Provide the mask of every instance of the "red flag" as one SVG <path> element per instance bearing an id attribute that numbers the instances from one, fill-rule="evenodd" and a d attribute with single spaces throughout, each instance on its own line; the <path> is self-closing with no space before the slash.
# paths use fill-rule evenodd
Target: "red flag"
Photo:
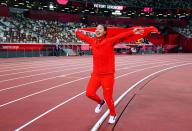
<path id="1" fill-rule="evenodd" d="M 127 28 L 117 27 L 107 27 L 107 36 L 105 37 L 112 37 L 124 32 L 129 32 L 129 31 L 134 29 L 137 28 L 142 28 L 138 26 L 134 26 L 136 27 Z M 143 37 L 147 36 L 150 32 L 154 32 L 159 34 L 158 30 L 157 28 L 153 26 L 148 26 L 150 27 L 143 27 L 144 31 L 144 34 L 142 35 L 135 35 L 131 37 L 129 37 L 124 41 L 127 42 L 132 42 L 133 40 L 137 40 L 138 37 L 138 39 L 141 38 L 143 35 Z M 87 32 L 92 32 L 94 33 L 96 29 L 96 27 L 92 27 L 90 28 L 82 28 L 79 30 L 89 31 Z"/>

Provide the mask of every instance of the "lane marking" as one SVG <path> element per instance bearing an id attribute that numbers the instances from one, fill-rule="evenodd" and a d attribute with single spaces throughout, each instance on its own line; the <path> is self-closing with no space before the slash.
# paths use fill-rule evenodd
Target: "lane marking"
<path id="1" fill-rule="evenodd" d="M 16 62 L 18 61 L 14 62 L 16 61 L 12 62 L 5 62 L 7 63 L 0 62 L 0 67 L 5 67 L 3 66 L 12 65 L 10 66 L 15 65 L 17 66 L 18 64 L 19 66 L 23 63 L 26 65 L 34 64 L 35 63 L 39 64 L 40 62 L 40 64 L 43 63 L 51 62 L 54 63 L 59 61 L 64 62 L 71 62 L 71 59 L 64 59 L 67 57 L 61 57 L 58 59 L 59 58 L 54 59 L 56 58 L 50 59 L 46 59 L 46 56 L 45 58 L 44 56 L 45 59 L 34 60 L 30 60 L 29 58 L 26 59 L 29 59 L 28 61 L 22 61 Z M 82 61 L 82 59 L 85 60 L 90 60 L 91 57 L 80 57 L 78 58 L 73 58 L 73 60 L 78 61 Z"/>
<path id="2" fill-rule="evenodd" d="M 85 92 L 86 91 L 82 92 L 71 98 L 58 105 L 51 109 L 45 112 L 34 119 L 30 121 L 22 126 L 14 130 L 14 131 L 18 131 L 22 129 L 28 125 L 39 119 L 52 111 L 67 103 L 80 96 L 85 93 Z"/>
<path id="3" fill-rule="evenodd" d="M 40 92 L 33 93 L 29 95 L 16 99 L 0 105 L 0 108 L 16 102 L 19 101 L 20 101 L 27 98 L 34 96 L 38 94 L 44 93 L 45 92 L 56 88 L 59 87 L 72 83 L 77 81 L 85 79 L 91 77 L 89 76 L 87 77 L 82 77 L 82 78 L 67 82 L 56 86 L 54 86 L 50 88 L 44 90 L 38 91 Z M 154 67 L 149 67 L 134 71 L 127 73 L 123 75 L 120 76 L 125 76 L 131 74 L 141 71 L 152 68 L 154 68 L 165 65 L 171 65 L 169 64 L 162 64 L 164 65 L 152 66 Z M 172 62 L 171 64 L 173 64 Z"/>
<path id="4" fill-rule="evenodd" d="M 39 65 L 43 65 L 47 64 L 47 62 L 49 62 L 50 63 L 49 61 L 45 61 L 45 62 L 43 61 L 41 62 L 40 60 L 37 64 L 37 61 L 36 63 L 34 62 L 30 64 L 28 64 L 30 63 L 26 64 L 19 63 L 18 65 L 13 65 L 15 66 L 11 65 L 10 66 L 4 65 L 7 67 L 2 68 L 4 67 L 0 66 L 2 71 L 2 69 L 8 69 L 12 68 L 21 67 L 21 64 L 22 64 L 22 68 L 24 66 L 25 67 L 26 66 Z M 52 62 L 51 62 L 51 66 L 52 65 L 59 64 L 59 65 L 63 63 L 67 64 L 66 63 L 68 64 L 72 62 L 71 61 L 70 59 L 63 59 L 63 60 L 58 62 L 58 58 L 57 60 L 55 60 Z M 74 63 L 77 62 L 83 63 L 82 60 L 83 59 L 72 59 L 76 61 L 73 61 Z M 92 61 L 91 60 L 90 58 L 85 59 L 84 57 L 84 60 L 88 61 Z M 121 59 L 117 59 L 120 60 L 120 63 L 122 59 L 122 63 L 124 59 L 123 58 Z M 133 58 L 132 60 L 134 60 Z"/>
<path id="5" fill-rule="evenodd" d="M 37 66 L 42 67 L 41 65 L 43 65 L 43 67 L 46 65 L 48 64 L 46 63 L 49 63 L 49 66 L 53 66 L 62 65 L 63 63 L 68 64 L 72 63 L 71 62 L 71 61 L 58 61 L 60 62 L 56 61 L 57 62 L 51 62 L 53 63 L 48 62 L 35 63 L 28 64 L 26 65 L 27 64 L 22 64 L 15 66 L 10 65 L 10 66 L 2 68 L 1 68 L 3 71 L 0 72 L 9 71 L 11 69 L 15 68 L 22 69 L 23 67 L 27 68 L 25 67 L 33 67 L 34 65 Z M 83 63 L 83 62 L 79 60 L 80 61 L 73 61 L 75 63 L 80 63 L 78 62 L 82 63 Z M 4 70 L 5 69 L 10 69 L 8 70 Z M 20 67 L 22 68 L 17 68 Z"/>
<path id="6" fill-rule="evenodd" d="M 67 103 L 73 99 L 74 97 L 71 98 L 61 103 L 45 112 L 31 120 L 23 125 L 14 130 L 15 131 L 19 131 L 29 125 L 42 117 L 46 115 L 52 111 Z M 127 73 L 119 76 L 114 79 L 117 79 L 127 75 L 131 73 L 132 72 L 128 73 Z M 84 94 L 86 92 L 84 91 L 80 93 L 75 96 L 75 98 L 76 98 Z M 141 79 L 140 81 L 135 84 L 129 88 L 133 88 L 133 86 L 134 86 L 138 83 L 140 83 Z M 98 129 L 100 127 L 101 123 L 100 121 L 99 123 L 99 127 L 97 128 L 96 126 L 96 129 Z M 95 130 L 94 130 L 95 128 L 94 126 L 94 129 L 90 131 L 97 131 Z M 161 69 L 160 71 L 156 71 L 158 72 L 162 71 Z M 168 65 L 170 64 L 166 64 L 164 65 Z M 149 75 L 146 77 L 150 76 L 152 75 Z M 124 93 L 123 93 L 123 94 L 127 95 Z M 115 102 L 116 104 L 118 103 L 116 102 Z M 108 111 L 107 111 L 108 113 L 110 112 Z M 106 119 L 105 117 L 104 121 Z M 135 70 L 134 73 L 136 72 Z M 183 63 L 182 65 L 184 65 Z M 162 66 L 161 64 L 160 66 Z M 174 65 L 173 67 L 175 67 Z M 166 69 L 168 69 L 167 67 Z M 144 70 L 143 68 L 142 70 Z M 163 70 L 165 70 L 164 68 Z M 154 74 L 153 72 L 152 74 Z"/>
<path id="7" fill-rule="evenodd" d="M 48 73 L 63 71 L 61 70 L 57 70 L 59 71 L 54 71 L 42 73 L 33 75 L 25 76 L 15 78 L 3 80 L 1 81 L 0 82 L 1 83 L 5 81 L 13 80 L 21 78 L 26 78 L 27 77 L 39 75 L 44 74 L 50 74 Z M 83 65 L 86 65 L 90 63 L 85 63 L 87 64 L 82 64 L 84 67 L 88 67 Z M 57 68 L 47 68 L 53 70 Z M 69 65 L 65 66 L 60 66 L 63 67 L 68 67 Z M 90 64 L 89 67 L 92 67 L 92 64 Z M 74 65 L 76 66 L 80 66 L 81 64 L 78 65 Z M 40 71 L 38 70 L 33 70 L 36 71 Z M 66 69 L 64 70 L 68 70 L 70 69 Z M 24 73 L 26 72 L 22 72 L 20 73 Z M 17 74 L 19 73 L 15 73 L 13 74 Z M 8 74 L 6 75 L 10 75 L 12 74 Z M 134 65 L 136 63 L 135 61 Z M 124 63 L 126 62 L 121 62 Z M 123 64 L 126 65 L 128 64 Z M 83 61 L 83 63 L 84 63 L 84 62 Z M 77 63 L 76 62 L 76 64 L 77 64 Z M 118 62 L 118 64 L 119 64 L 119 63 Z M 60 67 L 59 66 L 59 68 L 60 68 Z M 74 69 L 75 69 L 75 68 L 74 67 Z M 0 74 L 0 76 L 1 76 L 1 75 Z"/>
<path id="8" fill-rule="evenodd" d="M 61 66 L 57 67 L 49 67 L 38 69 L 31 70 L 27 71 L 29 70 L 25 71 L 22 71 L 13 73 L 9 73 L 0 75 L 2 77 L 3 76 L 7 76 L 17 74 L 15 75 L 19 74 L 32 72 L 37 71 L 51 70 L 49 69 L 54 70 L 56 70 L 54 69 L 60 68 L 72 66 L 78 66 L 76 64 L 78 63 L 73 63 L 69 65 L 64 65 L 64 62 Z M 86 64 L 78 64 L 81 65 L 88 65 Z M 87 63 L 90 64 L 92 63 Z M 29 69 L 28 67 L 27 69 Z M 35 66 L 35 68 L 36 68 L 36 67 Z M 9 69 L 9 71 L 10 71 L 10 70 Z"/>
<path id="9" fill-rule="evenodd" d="M 59 76 L 51 77 L 47 78 L 38 80 L 37 81 L 33 81 L 26 83 L 25 83 L 18 85 L 2 89 L 0 89 L 0 92 L 5 91 L 12 89 L 13 89 L 23 86 L 39 82 L 48 80 L 53 79 L 64 76 L 62 75 L 57 75 Z M 136 67 L 142 66 L 145 65 L 149 65 L 154 64 L 168 62 L 166 61 L 162 61 L 164 62 L 159 62 L 148 64 L 143 64 L 135 66 L 130 66 L 126 68 L 125 67 L 117 69 L 116 68 L 116 72 L 118 70 L 126 69 L 130 69 Z M 89 70 L 78 71 L 78 72 L 69 73 L 64 75 L 65 77 L 70 75 L 84 72 L 91 71 L 91 69 L 87 69 Z M 121 64 L 117 66 L 127 65 L 128 64 Z M 85 68 L 83 67 L 78 67 L 80 68 L 74 68 L 74 69 Z M 73 69 L 73 68 L 69 69 L 65 69 L 65 70 L 69 70 Z M 56 72 L 58 72 L 57 70 Z"/>
<path id="10" fill-rule="evenodd" d="M 186 64 L 182 64 L 174 66 L 160 70 L 149 75 L 145 77 L 133 85 L 129 88 L 116 100 L 114 105 L 117 106 L 122 99 L 133 89 L 138 85 L 147 79 L 159 73 L 169 70 L 179 67 L 189 65 L 191 65 L 192 63 L 184 63 Z M 101 125 L 105 120 L 109 114 L 109 110 L 107 110 L 97 122 L 92 128 L 91 131 L 97 131 Z"/>
<path id="11" fill-rule="evenodd" d="M 34 96 L 38 94 L 44 93 L 45 92 L 56 88 L 59 87 L 72 83 L 78 81 L 88 78 L 89 78 L 89 76 L 87 77 L 82 77 L 82 78 L 67 82 L 56 86 L 54 86 L 50 88 L 43 90 L 40 91 L 26 96 L 22 97 L 18 99 L 16 99 L 12 101 L 8 102 L 4 104 L 2 104 L 1 103 L 0 108 L 13 103 L 17 102 L 30 97 Z"/>
<path id="12" fill-rule="evenodd" d="M 72 62 L 74 63 L 71 62 L 70 64 L 64 66 L 62 65 L 67 64 L 65 63 L 60 64 L 61 66 L 53 68 L 55 67 L 52 67 L 46 66 L 47 67 L 46 68 L 33 70 L 28 71 L 24 71 L 13 73 L 9 73 L 0 75 L 1 76 L 7 76 L 11 75 L 24 73 L 28 72 L 39 71 L 50 69 L 52 70 L 55 69 L 63 67 L 69 67 L 70 65 L 75 66 L 77 66 L 77 64 L 80 65 L 85 65 L 89 64 L 92 65 L 92 63 L 87 62 L 89 63 L 83 62 L 78 63 Z M 146 60 L 144 60 L 140 61 L 142 60 L 136 60 L 134 61 L 130 61 L 133 62 L 142 62 Z M 118 62 L 121 63 L 125 63 L 125 61 L 121 61 L 123 62 Z M 160 61 L 164 61 L 162 60 L 157 60 Z M 11 70 L 6 70 L 9 71 L 13 71 Z M 14 69 L 12 70 L 16 70 L 18 69 Z M 46 64 L 47 63 L 43 64 L 46 65 Z M 54 65 L 57 66 L 58 66 L 58 65 Z M 46 67 L 44 66 L 41 67 Z M 35 68 L 37 68 L 36 66 Z M 28 67 L 27 69 L 29 69 Z M 4 72 L 3 70 L 2 72 Z M 85 63 L 87 64 L 84 64 Z"/>

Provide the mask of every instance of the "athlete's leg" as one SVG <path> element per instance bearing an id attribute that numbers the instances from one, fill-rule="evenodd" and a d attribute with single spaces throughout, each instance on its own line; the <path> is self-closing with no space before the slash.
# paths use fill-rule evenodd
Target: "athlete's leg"
<path id="1" fill-rule="evenodd" d="M 106 102 L 110 111 L 110 115 L 115 116 L 116 114 L 115 110 L 114 103 L 112 96 L 113 94 L 114 78 L 114 74 L 109 74 L 111 75 L 105 75 L 101 77 L 101 84 L 103 88 L 103 94 Z"/>
<path id="2" fill-rule="evenodd" d="M 91 75 L 91 77 L 88 84 L 86 91 L 86 96 L 100 104 L 102 101 L 98 95 L 96 93 L 101 84 L 100 81 L 99 77 L 96 75 Z"/>

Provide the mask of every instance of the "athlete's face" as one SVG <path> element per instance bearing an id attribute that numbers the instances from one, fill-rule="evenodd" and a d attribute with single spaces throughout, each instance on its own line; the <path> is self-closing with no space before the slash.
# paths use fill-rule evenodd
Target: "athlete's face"
<path id="1" fill-rule="evenodd" d="M 96 28 L 95 34 L 96 32 L 96 37 L 99 37 L 97 38 L 104 36 L 106 33 L 106 31 L 105 31 L 103 26 L 102 25 L 98 25 Z"/>

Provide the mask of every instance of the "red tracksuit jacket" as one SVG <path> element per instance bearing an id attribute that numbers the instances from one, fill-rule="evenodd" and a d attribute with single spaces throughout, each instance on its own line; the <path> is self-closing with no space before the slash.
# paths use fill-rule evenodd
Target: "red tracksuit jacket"
<path id="1" fill-rule="evenodd" d="M 115 72 L 115 64 L 114 45 L 124 41 L 124 40 L 129 41 L 127 40 L 134 41 L 145 36 L 149 33 L 151 29 L 145 28 L 144 30 L 144 34 L 142 35 L 138 34 L 134 34 L 133 30 L 131 29 L 130 28 L 127 32 L 121 33 L 118 35 L 114 37 L 108 38 L 103 37 L 101 38 L 92 38 L 84 34 L 79 31 L 76 32 L 76 36 L 77 36 L 82 40 L 86 42 L 92 46 L 93 58 L 93 74 L 110 74 Z"/>

